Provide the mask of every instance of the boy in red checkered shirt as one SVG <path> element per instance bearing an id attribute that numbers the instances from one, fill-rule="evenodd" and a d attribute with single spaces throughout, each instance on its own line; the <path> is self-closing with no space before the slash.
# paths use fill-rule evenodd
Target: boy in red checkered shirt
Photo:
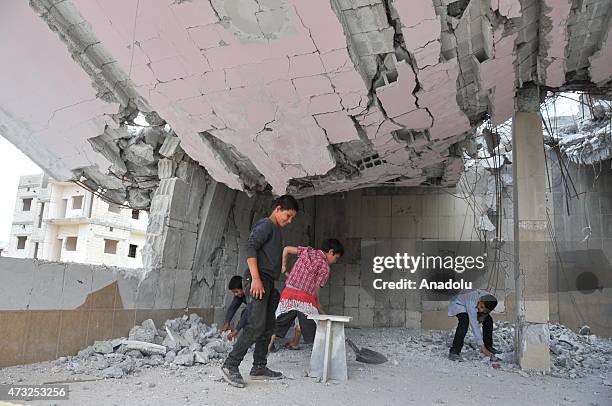
<path id="1" fill-rule="evenodd" d="M 292 342 L 288 343 L 288 348 L 298 349 L 299 333 L 303 335 L 305 343 L 310 344 L 314 341 L 316 329 L 316 322 L 307 318 L 308 315 L 319 314 L 319 297 L 320 289 L 325 286 L 329 278 L 330 265 L 336 263 L 345 251 L 342 245 L 337 239 L 326 239 L 319 250 L 308 247 L 296 247 L 288 246 L 283 249 L 282 267 L 281 272 L 286 273 L 288 254 L 297 255 L 297 259 L 287 279 L 285 288 L 282 293 L 280 301 L 276 311 L 276 327 L 272 342 L 274 342 L 275 337 L 284 337 L 297 318 L 299 322 L 299 329 L 296 327 L 296 334 Z"/>

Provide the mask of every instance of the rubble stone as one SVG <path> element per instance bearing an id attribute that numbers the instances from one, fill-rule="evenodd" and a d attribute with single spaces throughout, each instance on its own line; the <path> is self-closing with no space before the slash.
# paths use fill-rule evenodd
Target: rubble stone
<path id="1" fill-rule="evenodd" d="M 194 359 L 194 353 L 190 351 L 188 351 L 181 354 L 177 355 L 173 362 L 174 364 L 178 365 L 182 365 L 189 366 L 193 365 Z"/>
<path id="2" fill-rule="evenodd" d="M 116 366 L 112 366 L 105 369 L 101 372 L 101 376 L 104 378 L 120 378 L 124 375 L 123 371 L 120 367 Z"/>
<path id="3" fill-rule="evenodd" d="M 195 363 L 202 364 L 209 364 L 213 362 L 220 362 L 233 346 L 227 339 L 227 335 L 220 332 L 215 324 L 211 326 L 206 325 L 197 313 L 166 321 L 163 327 L 158 330 L 151 319 L 146 320 L 140 325 L 134 326 L 130 331 L 128 340 L 124 337 L 105 341 L 97 341 L 92 345 L 83 349 L 74 357 L 64 357 L 56 361 L 57 365 L 66 369 L 75 374 L 88 373 L 96 374 L 106 378 L 117 378 L 130 374 L 137 373 L 140 368 L 165 364 L 175 368 L 179 365 L 184 366 L 190 366 Z"/>
<path id="4" fill-rule="evenodd" d="M 113 347 L 110 341 L 95 341 L 92 347 L 94 352 L 103 354 L 112 353 L 113 351 Z"/>

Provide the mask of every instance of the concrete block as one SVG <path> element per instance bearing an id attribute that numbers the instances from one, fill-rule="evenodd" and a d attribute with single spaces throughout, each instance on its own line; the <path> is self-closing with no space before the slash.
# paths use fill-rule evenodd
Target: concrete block
<path id="1" fill-rule="evenodd" d="M 161 263 L 160 265 L 165 268 L 172 268 L 176 269 L 178 265 L 179 255 L 179 249 L 176 247 L 180 247 L 181 237 L 181 231 L 175 228 L 167 227 L 165 231 L 165 237 L 160 241 L 163 241 L 162 246 L 158 247 L 162 252 Z"/>
<path id="2" fill-rule="evenodd" d="M 347 316 L 352 317 L 353 319 L 353 321 L 358 320 L 359 320 L 359 308 L 357 307 L 345 307 L 344 310 L 344 315 Z"/>
<path id="3" fill-rule="evenodd" d="M 395 32 L 393 28 L 389 27 L 379 31 L 372 31 L 364 33 L 360 33 L 351 35 L 351 39 L 355 47 L 357 55 L 361 56 L 374 55 L 385 53 L 393 52 L 393 37 Z"/>
<path id="4" fill-rule="evenodd" d="M 330 289 L 329 296 L 329 305 L 330 307 L 335 306 L 340 306 L 340 307 L 344 306 L 345 295 L 345 291 L 344 286 L 330 286 L 329 289 Z"/>
<path id="5" fill-rule="evenodd" d="M 330 296 L 330 291 L 331 291 L 330 287 L 325 287 L 320 290 L 319 301 L 321 305 L 326 306 L 329 304 Z"/>
<path id="6" fill-rule="evenodd" d="M 420 329 L 421 327 L 421 312 L 409 310 L 405 310 L 405 327 L 407 328 Z"/>
<path id="7" fill-rule="evenodd" d="M 177 269 L 175 273 L 176 280 L 175 278 L 173 299 L 171 308 L 175 309 L 187 307 L 187 303 L 189 296 L 192 278 L 192 271 L 189 269 Z"/>
<path id="8" fill-rule="evenodd" d="M 374 315 L 374 311 L 373 309 L 365 308 L 361 307 L 359 310 L 359 317 L 358 317 L 356 325 L 357 325 L 361 327 L 372 327 L 373 325 Z"/>
<path id="9" fill-rule="evenodd" d="M 34 276 L 28 306 L 28 310 L 50 310 L 59 309 L 61 305 L 62 289 L 63 285 L 64 271 L 67 264 L 59 263 L 38 263 Z"/>
<path id="10" fill-rule="evenodd" d="M 345 270 L 345 276 L 344 281 L 345 285 L 350 286 L 360 286 L 360 279 L 361 267 L 358 265 L 346 265 Z"/>
<path id="11" fill-rule="evenodd" d="M 370 195 L 362 197 L 362 217 L 391 217 L 391 202 L 392 200 L 390 195 Z"/>
<path id="12" fill-rule="evenodd" d="M 365 33 L 365 32 L 381 30 L 389 27 L 385 10 L 383 4 L 379 4 L 371 7 L 361 7 L 359 8 L 346 10 L 343 14 L 350 33 Z"/>
<path id="13" fill-rule="evenodd" d="M 162 145 L 159 150 L 160 155 L 168 158 L 172 156 L 179 150 L 180 140 L 178 137 L 170 136 L 171 137 L 166 137 Z"/>
<path id="14" fill-rule="evenodd" d="M 344 294 L 345 292 L 344 305 L 346 307 L 358 307 L 359 305 L 359 292 L 360 288 L 356 286 L 346 286 L 345 289 Z"/>
<path id="15" fill-rule="evenodd" d="M 374 312 L 373 327 L 389 327 L 390 325 L 390 318 L 389 311 L 385 309 L 375 309 Z"/>
<path id="16" fill-rule="evenodd" d="M 375 301 L 373 296 L 371 292 L 361 287 L 359 290 L 359 307 L 362 308 L 373 308 L 375 304 Z"/>
<path id="17" fill-rule="evenodd" d="M 136 289 L 136 299 L 134 304 L 134 308 L 139 309 L 150 309 L 154 306 L 156 286 L 158 281 L 160 269 L 158 268 L 149 272 L 146 276 L 139 284 Z"/>
<path id="18" fill-rule="evenodd" d="M 413 239 L 418 237 L 421 235 L 420 228 L 420 222 L 417 216 L 411 216 L 409 217 L 403 217 L 393 218 L 391 225 L 391 238 L 397 239 L 398 238 L 409 238 Z"/>
<path id="19" fill-rule="evenodd" d="M 344 286 L 345 282 L 345 277 L 346 265 L 342 264 L 335 264 L 331 266 L 330 278 L 328 284 L 335 286 Z"/>
<path id="20" fill-rule="evenodd" d="M 423 195 L 398 195 L 391 197 L 391 216 L 395 218 L 398 217 L 406 217 L 421 216 L 423 208 Z"/>
<path id="21" fill-rule="evenodd" d="M 328 314 L 337 315 L 346 315 L 344 306 L 330 306 L 330 307 L 326 309 Z"/>
<path id="22" fill-rule="evenodd" d="M 170 178 L 174 176 L 174 173 L 176 164 L 173 160 L 167 159 L 160 159 L 158 162 L 158 177 L 161 179 Z"/>
<path id="23" fill-rule="evenodd" d="M 178 268 L 183 269 L 192 269 L 195 257 L 195 252 L 197 241 L 197 234 L 193 232 L 181 231 L 181 236 L 179 252 L 178 261 Z"/>
<path id="24" fill-rule="evenodd" d="M 386 239 L 391 238 L 392 221 L 392 217 L 379 217 L 371 219 L 374 221 L 370 222 L 371 227 L 371 234 L 374 238 L 381 239 Z"/>
<path id="25" fill-rule="evenodd" d="M 172 306 L 175 283 L 176 275 L 176 270 L 173 268 L 163 268 L 159 270 L 159 274 L 155 285 L 154 298 L 154 302 L 153 309 L 170 309 Z"/>
<path id="26" fill-rule="evenodd" d="M 405 325 L 405 316 L 406 318 L 405 310 L 393 309 L 392 308 L 389 312 L 389 323 L 390 327 L 404 327 Z"/>
<path id="27" fill-rule="evenodd" d="M 181 179 L 175 178 L 170 178 L 169 181 L 173 181 L 174 184 L 172 190 L 172 199 L 170 207 L 170 211 L 169 216 L 174 219 L 178 219 L 184 221 L 186 220 L 186 216 L 188 209 L 188 200 L 189 186 L 186 182 Z M 159 183 L 166 181 L 165 179 Z"/>

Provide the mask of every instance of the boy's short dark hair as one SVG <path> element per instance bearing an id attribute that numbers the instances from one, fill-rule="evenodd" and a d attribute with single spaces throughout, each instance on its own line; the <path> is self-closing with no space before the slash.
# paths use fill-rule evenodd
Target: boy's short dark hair
<path id="1" fill-rule="evenodd" d="M 229 282 L 228 287 L 229 290 L 238 289 L 243 289 L 242 281 L 242 277 L 238 275 L 236 275 L 232 277 Z"/>
<path id="2" fill-rule="evenodd" d="M 273 208 L 280 206 L 281 210 L 290 210 L 299 211 L 299 205 L 297 201 L 293 196 L 287 194 L 281 196 L 274 200 L 273 204 Z"/>
<path id="3" fill-rule="evenodd" d="M 498 302 L 496 298 L 492 295 L 485 295 L 480 298 L 480 302 L 481 300 L 489 311 L 493 311 L 495 307 L 496 307 Z"/>
<path id="4" fill-rule="evenodd" d="M 336 239 L 327 239 L 323 241 L 321 248 L 322 251 L 327 252 L 332 249 L 335 254 L 345 255 L 344 254 L 344 248 L 340 241 Z"/>

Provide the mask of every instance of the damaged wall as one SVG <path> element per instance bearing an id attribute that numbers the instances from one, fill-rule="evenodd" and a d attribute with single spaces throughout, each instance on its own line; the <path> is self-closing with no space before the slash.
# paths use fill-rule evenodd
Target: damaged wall
<path id="1" fill-rule="evenodd" d="M 151 317 L 160 326 L 166 319 L 184 315 L 187 304 L 191 271 L 163 272 L 158 270 L 150 272 L 145 278 L 139 269 L 124 269 L 73 263 L 62 263 L 1 257 L 0 263 L 0 339 L 4 345 L 0 349 L 0 367 L 43 361 L 74 354 L 81 349 L 97 340 L 126 336 L 131 327 Z M 212 309 L 193 309 L 188 311 L 197 313 L 210 322 L 213 317 Z M 160 280 L 171 278 L 172 288 L 159 284 Z"/>
<path id="2" fill-rule="evenodd" d="M 548 156 L 550 179 L 553 192 L 554 215 L 552 221 L 555 237 L 549 260 L 549 278 L 552 292 L 559 292 L 550 298 L 551 320 L 559 322 L 575 330 L 587 324 L 596 335 L 612 336 L 612 176 L 611 161 L 607 160 L 594 165 L 577 165 L 568 161 L 564 156 L 563 162 L 555 152 L 549 151 Z"/>
<path id="3" fill-rule="evenodd" d="M 338 238 L 344 244 L 346 252 L 338 264 L 333 265 L 329 286 L 322 290 L 321 302 L 328 313 L 353 316 L 353 325 L 367 327 L 402 327 L 439 329 L 454 323 L 445 313 L 450 293 L 435 295 L 417 291 L 372 290 L 373 274 L 371 264 L 362 263 L 362 252 L 367 245 L 382 240 L 382 252 L 375 255 L 393 255 L 397 252 L 407 252 L 412 255 L 419 255 L 422 251 L 416 251 L 415 241 L 457 241 L 472 242 L 476 248 L 482 231 L 470 206 L 470 200 L 444 190 L 433 188 L 375 188 L 317 197 L 316 204 L 315 234 L 317 247 L 326 238 Z M 475 275 L 476 286 L 485 286 L 489 279 L 490 271 Z M 391 275 L 382 274 L 383 279 L 392 281 L 411 277 L 395 270 Z M 500 293 L 504 291 L 505 280 L 501 279 L 495 283 Z M 426 270 L 420 276 L 432 276 Z M 503 293 L 501 303 L 499 310 L 503 312 Z"/>

